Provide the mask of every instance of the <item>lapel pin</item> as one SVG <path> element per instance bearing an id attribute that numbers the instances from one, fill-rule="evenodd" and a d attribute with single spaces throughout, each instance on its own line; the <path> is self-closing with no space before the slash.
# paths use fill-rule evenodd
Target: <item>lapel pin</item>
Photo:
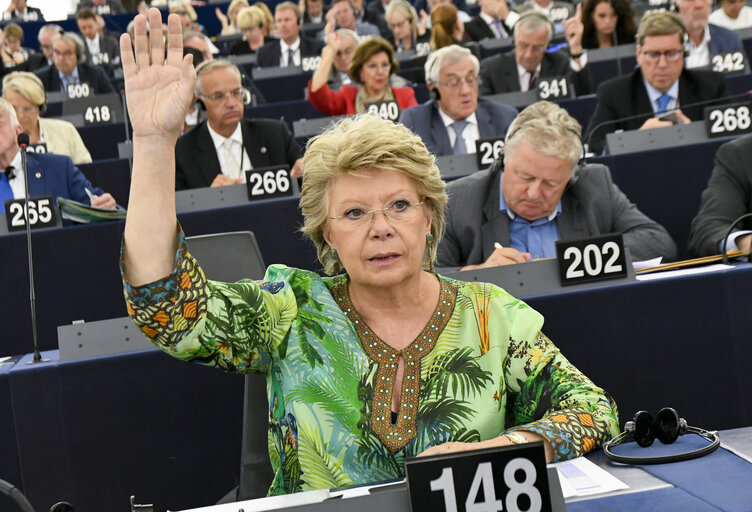
<path id="1" fill-rule="evenodd" d="M 261 153 L 264 154 L 267 152 L 267 148 L 263 146 L 262 146 L 260 150 Z"/>
<path id="2" fill-rule="evenodd" d="M 41 177 L 41 172 L 36 172 L 35 177 L 38 179 L 42 178 Z"/>

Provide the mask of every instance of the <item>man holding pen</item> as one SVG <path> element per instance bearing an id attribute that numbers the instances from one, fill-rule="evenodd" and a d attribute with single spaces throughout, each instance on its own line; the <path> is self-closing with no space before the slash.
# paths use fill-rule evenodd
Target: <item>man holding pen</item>
<path id="1" fill-rule="evenodd" d="M 555 241 L 560 240 L 576 240 L 609 233 L 622 233 L 626 244 L 635 260 L 645 260 L 661 256 L 669 260 L 676 259 L 676 246 L 665 229 L 638 210 L 612 181 L 608 168 L 602 165 L 579 163 L 582 152 L 581 127 L 566 111 L 551 102 L 538 102 L 522 111 L 509 128 L 503 158 L 488 169 L 455 181 L 446 186 L 449 197 L 446 234 L 438 249 L 438 265 L 460 267 L 465 270 L 524 262 L 533 259 L 555 257 Z"/>

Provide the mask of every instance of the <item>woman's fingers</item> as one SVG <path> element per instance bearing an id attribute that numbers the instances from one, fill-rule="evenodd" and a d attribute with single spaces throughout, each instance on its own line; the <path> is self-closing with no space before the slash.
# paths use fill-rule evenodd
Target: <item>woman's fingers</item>
<path id="1" fill-rule="evenodd" d="M 148 12 L 150 31 L 150 44 L 151 64 L 161 66 L 164 62 L 164 39 L 162 35 L 162 29 L 161 12 L 156 8 L 151 8 Z"/>
<path id="2" fill-rule="evenodd" d="M 181 67 L 183 60 L 183 52 L 182 29 L 178 15 L 173 13 L 168 18 L 168 39 L 167 62 L 167 66 Z"/>

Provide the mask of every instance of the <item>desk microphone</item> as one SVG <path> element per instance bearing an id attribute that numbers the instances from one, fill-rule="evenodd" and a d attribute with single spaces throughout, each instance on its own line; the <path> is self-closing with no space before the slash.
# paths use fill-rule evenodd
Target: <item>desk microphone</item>
<path id="1" fill-rule="evenodd" d="M 19 507 L 24 512 L 35 512 L 35 511 L 32 505 L 18 488 L 6 481 L 0 479 L 0 494 L 5 495 L 12 499 Z"/>
<path id="2" fill-rule="evenodd" d="M 124 142 L 126 144 L 132 145 L 128 125 L 129 121 L 129 117 L 127 109 L 126 101 L 125 88 L 120 91 L 121 100 L 123 107 L 124 126 L 126 138 Z M 129 161 L 129 168 L 132 171 L 133 164 L 132 159 L 133 155 L 132 150 L 128 159 Z"/>
<path id="3" fill-rule="evenodd" d="M 30 285 L 30 301 L 32 326 L 33 354 L 33 363 L 43 362 L 41 356 L 38 343 L 34 280 L 31 230 L 28 217 L 28 202 L 29 196 L 27 162 L 27 150 L 30 140 L 28 134 L 22 133 L 17 136 L 18 145 L 21 153 L 21 165 L 24 176 L 24 184 L 26 203 L 24 206 L 24 216 L 26 228 L 28 260 Z"/>
<path id="4" fill-rule="evenodd" d="M 589 148 L 591 144 L 592 138 L 597 131 L 602 128 L 611 125 L 618 124 L 622 122 L 645 118 L 655 117 L 658 115 L 652 111 L 621 118 L 604 121 L 595 126 L 588 134 L 587 139 L 587 147 Z M 712 104 L 723 104 L 726 100 L 730 100 L 748 97 L 752 97 L 752 90 L 741 93 L 724 96 L 724 97 L 709 99 L 683 105 L 679 105 L 676 109 L 687 109 Z"/>
<path id="5" fill-rule="evenodd" d="M 728 239 L 731 234 L 733 229 L 742 221 L 748 218 L 752 217 L 752 213 L 748 213 L 739 217 L 732 223 L 727 232 L 723 240 L 722 251 L 722 263 L 727 265 L 728 261 L 727 250 Z"/>

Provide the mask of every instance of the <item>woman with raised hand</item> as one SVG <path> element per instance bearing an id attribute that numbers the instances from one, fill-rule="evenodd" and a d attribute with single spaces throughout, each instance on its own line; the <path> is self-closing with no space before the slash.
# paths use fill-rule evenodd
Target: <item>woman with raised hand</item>
<path id="1" fill-rule="evenodd" d="M 135 27 L 135 59 L 127 34 L 120 38 L 127 99 L 133 127 L 134 164 L 122 265 L 128 311 L 140 328 L 159 348 L 176 357 L 239 373 L 258 372 L 266 374 L 270 404 L 258 404 L 257 413 L 269 418 L 270 456 L 275 475 L 269 493 L 278 494 L 403 478 L 404 459 L 410 457 L 543 440 L 548 462 L 582 455 L 618 432 L 615 406 L 608 396 L 568 362 L 541 331 L 543 316 L 494 285 L 456 281 L 434 274 L 432 264 L 442 234 L 447 197 L 435 161 L 418 137 L 402 126 L 368 114 L 346 119 L 311 141 L 305 156 L 301 202 L 305 231 L 317 248 L 327 278 L 310 271 L 271 265 L 263 282 L 244 280 L 232 284 L 206 280 L 200 266 L 189 254 L 174 212 L 174 145 L 191 98 L 195 78 L 190 55 L 183 60 L 179 24 L 176 16 L 169 16 L 169 45 L 165 63 L 163 37 L 146 38 L 145 16 L 138 16 Z M 161 35 L 159 10 L 148 12 L 153 34 Z"/>

